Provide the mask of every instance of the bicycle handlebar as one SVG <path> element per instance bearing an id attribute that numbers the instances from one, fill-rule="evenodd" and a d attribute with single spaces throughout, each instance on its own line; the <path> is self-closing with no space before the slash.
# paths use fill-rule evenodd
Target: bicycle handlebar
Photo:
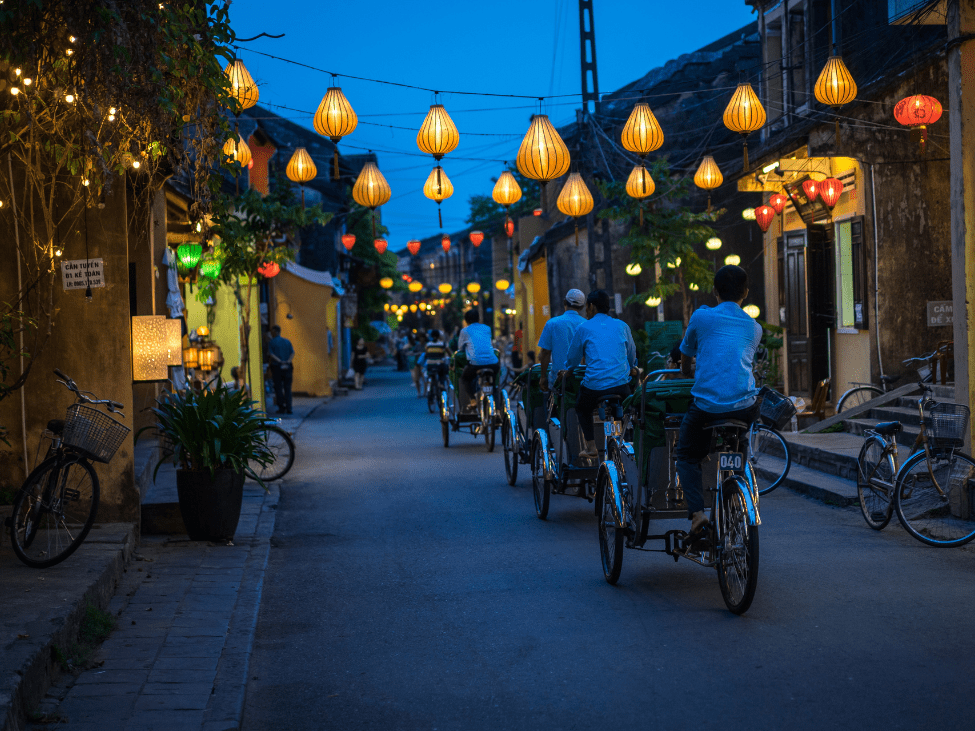
<path id="1" fill-rule="evenodd" d="M 82 392 L 71 378 L 58 369 L 54 369 L 54 373 L 59 377 L 59 382 L 75 394 L 79 403 L 95 405 L 105 405 L 110 412 L 119 414 L 124 417 L 124 414 L 120 410 L 124 408 L 124 404 L 108 399 L 98 399 L 92 398 L 86 395 L 92 392 Z"/>

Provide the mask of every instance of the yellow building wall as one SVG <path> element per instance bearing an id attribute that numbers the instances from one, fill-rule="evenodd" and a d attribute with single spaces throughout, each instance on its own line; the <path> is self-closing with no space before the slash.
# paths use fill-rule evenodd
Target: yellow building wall
<path id="1" fill-rule="evenodd" d="M 282 336 L 290 340 L 295 350 L 292 392 L 316 396 L 327 396 L 332 394 L 331 383 L 338 378 L 338 359 L 339 335 L 336 318 L 337 310 L 331 287 L 305 280 L 283 269 L 274 281 L 271 295 L 274 306 L 273 323 L 281 326 Z M 332 335 L 332 346 L 329 352 L 329 331 Z"/>
<path id="2" fill-rule="evenodd" d="M 547 261 L 544 257 L 535 260 L 532 264 L 532 271 L 534 306 L 534 331 L 532 341 L 532 349 L 537 351 L 537 343 L 546 322 L 551 317 L 549 298 L 549 291 L 547 273 Z"/>
<path id="3" fill-rule="evenodd" d="M 516 273 L 516 329 L 521 328 L 523 335 L 523 354 L 530 350 L 535 349 L 537 342 L 534 329 L 534 308 L 532 274 L 526 271 Z"/>

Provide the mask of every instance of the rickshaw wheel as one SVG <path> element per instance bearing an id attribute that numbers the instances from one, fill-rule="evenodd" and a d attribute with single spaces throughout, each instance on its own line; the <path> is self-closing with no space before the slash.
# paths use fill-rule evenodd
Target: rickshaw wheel
<path id="1" fill-rule="evenodd" d="M 449 447 L 449 442 L 450 426 L 449 422 L 445 421 L 441 421 L 442 431 L 443 444 L 445 448 Z"/>
<path id="2" fill-rule="evenodd" d="M 718 575 L 721 592 L 728 609 L 738 616 L 748 610 L 753 600 L 757 585 L 759 565 L 759 536 L 757 527 L 748 525 L 745 504 L 738 485 L 732 480 L 725 480 L 721 492 L 724 534 L 717 539 L 723 548 L 718 557 Z"/>
<path id="3" fill-rule="evenodd" d="M 549 509 L 551 490 L 551 484 L 545 476 L 543 448 L 540 441 L 536 440 L 532 452 L 532 477 L 533 495 L 537 517 L 542 520 L 546 519 Z"/>
<path id="4" fill-rule="evenodd" d="M 502 421 L 501 432 L 502 444 L 506 476 L 508 484 L 514 486 L 517 480 L 518 466 L 518 456 L 514 442 L 513 428 L 509 419 L 505 416 Z"/>
<path id="5" fill-rule="evenodd" d="M 599 546 L 604 576 L 608 584 L 615 585 L 620 577 L 624 547 L 624 532 L 617 529 L 609 498 L 606 471 L 601 469 L 597 484 L 597 498 L 599 502 L 598 517 Z"/>

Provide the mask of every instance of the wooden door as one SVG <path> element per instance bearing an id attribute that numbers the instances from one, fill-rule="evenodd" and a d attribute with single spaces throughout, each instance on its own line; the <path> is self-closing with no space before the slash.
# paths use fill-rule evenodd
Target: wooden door
<path id="1" fill-rule="evenodd" d="M 787 233 L 784 238 L 783 255 L 784 293 L 785 320 L 782 324 L 787 328 L 789 387 L 790 394 L 812 397 L 812 377 L 810 365 L 810 352 L 806 273 L 806 231 Z"/>

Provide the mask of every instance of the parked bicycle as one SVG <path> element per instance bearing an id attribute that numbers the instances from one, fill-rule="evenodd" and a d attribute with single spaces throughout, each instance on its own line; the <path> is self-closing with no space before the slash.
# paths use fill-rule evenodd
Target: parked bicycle
<path id="1" fill-rule="evenodd" d="M 296 451 L 292 435 L 280 426 L 280 419 L 269 419 L 265 422 L 266 432 L 266 440 L 268 449 L 274 457 L 273 461 L 266 465 L 251 463 L 251 469 L 265 482 L 274 481 L 282 478 L 289 472 L 294 463 Z"/>
<path id="2" fill-rule="evenodd" d="M 861 405 L 878 396 L 886 394 L 896 382 L 901 379 L 902 375 L 891 376 L 886 374 L 880 378 L 879 385 L 867 383 L 854 382 L 853 387 L 847 390 L 841 397 L 837 404 L 837 413 Z M 931 383 L 934 379 L 936 370 L 935 365 L 952 346 L 948 343 L 935 350 L 917 357 L 909 358 L 901 362 L 903 366 L 916 369 L 919 380 L 923 383 Z"/>
<path id="3" fill-rule="evenodd" d="M 52 440 L 44 460 L 28 476 L 14 500 L 12 515 L 8 520 L 14 553 L 26 565 L 37 568 L 50 567 L 66 559 L 79 547 L 90 531 L 98 510 L 100 490 L 98 476 L 91 462 L 109 463 L 131 429 L 94 407 L 104 405 L 110 413 L 124 417 L 120 410 L 124 406 L 116 401 L 96 399 L 91 392 L 79 390 L 74 381 L 59 370 L 54 370 L 59 382 L 75 394 L 77 401 L 68 407 L 66 417 L 49 421 L 42 437 Z"/>
<path id="4" fill-rule="evenodd" d="M 904 528 L 915 538 L 928 545 L 948 547 L 963 545 L 975 538 L 975 460 L 960 451 L 971 412 L 966 405 L 938 403 L 927 397 L 932 387 L 921 383 L 922 394 L 917 403 L 921 428 L 908 459 L 899 468 L 897 462 L 898 450 L 896 435 L 904 429 L 900 421 L 882 422 L 864 432 L 865 440 L 858 457 L 857 490 L 862 513 L 868 525 L 877 531 L 886 527 L 895 511 Z"/>

